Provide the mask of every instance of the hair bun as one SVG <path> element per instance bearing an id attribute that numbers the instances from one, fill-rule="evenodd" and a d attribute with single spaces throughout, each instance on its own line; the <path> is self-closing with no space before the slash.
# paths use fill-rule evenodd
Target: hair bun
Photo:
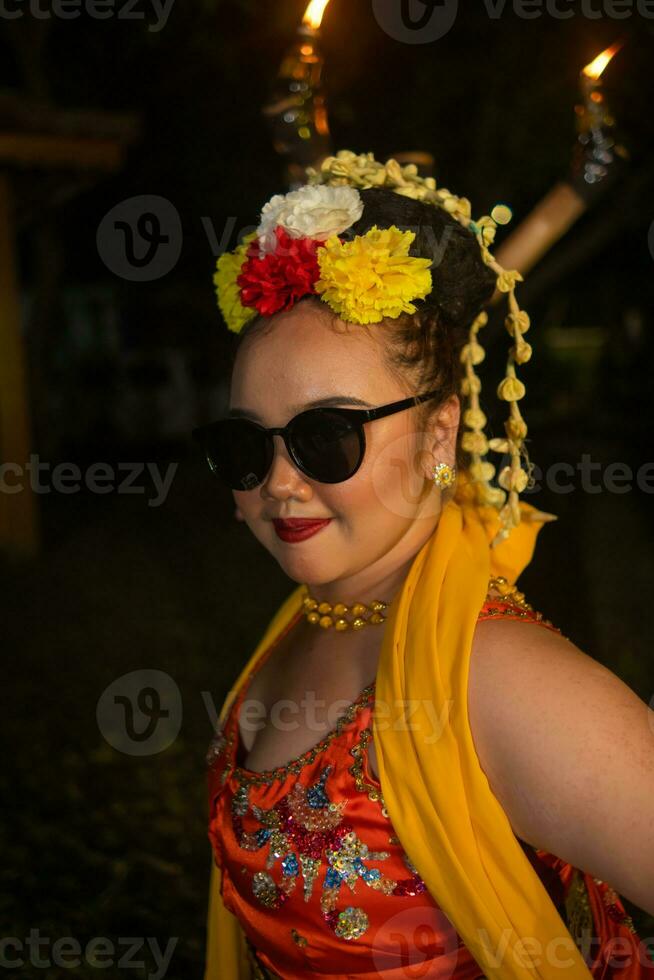
<path id="1" fill-rule="evenodd" d="M 423 300 L 415 300 L 416 308 L 436 311 L 447 326 L 466 328 L 494 293 L 497 277 L 483 260 L 478 242 L 474 234 L 440 207 L 404 196 L 389 188 L 370 188 L 359 191 L 365 207 L 361 218 L 341 236 L 348 240 L 365 233 L 374 226 L 387 227 L 393 224 L 404 231 L 412 231 L 416 236 L 410 248 L 410 255 L 430 259 L 433 285 L 432 292 Z"/>

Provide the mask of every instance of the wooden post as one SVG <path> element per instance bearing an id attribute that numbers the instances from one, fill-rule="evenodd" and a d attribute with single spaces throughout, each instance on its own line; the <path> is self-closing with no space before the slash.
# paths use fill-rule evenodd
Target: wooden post
<path id="1" fill-rule="evenodd" d="M 560 182 L 539 202 L 533 210 L 501 245 L 494 254 L 498 263 L 508 270 L 516 269 L 525 276 L 531 269 L 573 225 L 587 208 L 585 201 L 568 182 Z M 491 300 L 491 304 L 497 303 L 504 295 L 497 289 Z"/>
<path id="2" fill-rule="evenodd" d="M 27 396 L 26 369 L 21 330 L 21 304 L 14 249 L 13 211 L 11 178 L 7 171 L 0 171 L 0 513 L 0 548 L 18 556 L 32 556 L 38 551 L 38 535 L 36 499 L 32 490 L 26 465 L 29 461 L 30 449 L 30 423 Z M 21 489 L 17 492 L 11 492 L 11 488 L 20 483 Z M 16 464 L 10 469 L 1 464 Z"/>

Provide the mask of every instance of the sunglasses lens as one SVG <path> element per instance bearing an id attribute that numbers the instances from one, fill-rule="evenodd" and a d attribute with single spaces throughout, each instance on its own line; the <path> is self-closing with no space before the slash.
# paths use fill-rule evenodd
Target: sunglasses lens
<path id="1" fill-rule="evenodd" d="M 360 464 L 364 450 L 364 440 L 362 428 L 341 415 L 326 408 L 306 412 L 297 417 L 292 429 L 291 443 L 295 457 L 307 475 L 322 483 L 337 483 L 348 479 L 357 469 Z"/>
<path id="2" fill-rule="evenodd" d="M 212 471 L 231 488 L 237 490 L 250 490 L 263 482 L 272 462 L 272 446 L 261 429 L 253 423 L 245 419 L 226 419 L 214 423 L 202 431 L 202 441 L 207 460 Z"/>

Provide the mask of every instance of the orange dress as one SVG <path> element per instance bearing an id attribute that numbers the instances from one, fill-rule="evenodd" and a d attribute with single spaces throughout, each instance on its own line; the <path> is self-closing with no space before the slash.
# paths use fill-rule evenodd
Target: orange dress
<path id="1" fill-rule="evenodd" d="M 240 764 L 239 709 L 254 674 L 302 614 L 301 610 L 261 657 L 209 747 L 209 834 L 215 862 L 221 870 L 221 895 L 226 908 L 237 917 L 245 933 L 253 977 L 292 980 L 314 976 L 399 979 L 428 977 L 432 980 L 473 980 L 484 976 L 475 960 L 424 884 L 403 849 L 385 809 L 380 782 L 369 770 L 366 749 L 371 738 L 375 683 L 365 688 L 325 737 L 303 755 L 272 771 L 254 772 Z M 609 885 L 518 839 L 582 952 L 593 977 L 602 980 L 654 980 L 654 966 L 618 896 Z M 478 618 L 516 617 L 560 632 L 538 613 L 509 601 L 487 598 Z"/>

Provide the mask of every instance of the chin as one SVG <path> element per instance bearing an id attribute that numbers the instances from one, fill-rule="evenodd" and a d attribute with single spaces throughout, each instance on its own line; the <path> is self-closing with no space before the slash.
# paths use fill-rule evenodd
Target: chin
<path id="1" fill-rule="evenodd" d="M 301 546 L 293 545 L 288 545 L 275 538 L 274 548 L 270 550 L 280 566 L 287 576 L 300 584 L 312 585 L 316 586 L 336 580 L 346 574 L 340 563 L 332 562 L 325 554 L 324 549 L 317 549 L 312 552 L 307 548 L 305 542 Z"/>

